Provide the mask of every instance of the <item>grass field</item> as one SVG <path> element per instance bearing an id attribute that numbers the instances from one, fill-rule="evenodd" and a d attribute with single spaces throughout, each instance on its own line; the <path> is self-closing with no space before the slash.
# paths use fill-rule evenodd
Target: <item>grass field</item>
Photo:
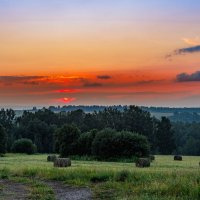
<path id="1" fill-rule="evenodd" d="M 117 199 L 156 200 L 200 200 L 200 165 L 199 167 L 200 157 L 183 157 L 183 161 L 173 161 L 173 156 L 156 156 L 156 160 L 153 161 L 150 168 L 136 168 L 134 163 L 119 163 L 107 162 L 85 161 L 72 161 L 72 166 L 68 168 L 62 169 L 54 168 L 52 163 L 46 162 L 47 155 L 37 155 L 7 154 L 6 157 L 0 157 L 0 178 L 7 178 L 19 181 L 29 182 L 34 187 L 32 194 L 34 197 L 34 192 L 37 193 L 37 186 L 34 180 L 48 179 L 53 180 L 59 180 L 71 185 L 80 186 L 87 186 L 91 188 L 94 195 L 94 199 Z M 39 192 L 43 193 L 39 199 L 44 199 L 45 193 L 47 189 Z M 52 199 L 50 197 L 45 199 Z"/>

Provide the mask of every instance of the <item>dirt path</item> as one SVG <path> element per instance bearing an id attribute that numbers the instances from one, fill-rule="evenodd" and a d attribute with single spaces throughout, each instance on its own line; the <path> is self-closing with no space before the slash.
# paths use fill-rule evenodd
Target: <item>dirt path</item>
<path id="1" fill-rule="evenodd" d="M 79 188 L 67 186 L 60 182 L 56 181 L 45 181 L 45 182 L 48 186 L 52 188 L 55 194 L 56 200 L 92 200 L 92 194 L 90 190 L 91 189 L 85 188 Z"/>
<path id="2" fill-rule="evenodd" d="M 0 180 L 0 200 L 24 200 L 28 199 L 28 195 L 29 193 L 28 189 L 24 184 L 18 183 L 12 181 L 6 180 L 2 179 L 4 180 Z"/>
<path id="3" fill-rule="evenodd" d="M 92 200 L 92 194 L 89 188 L 80 188 L 67 186 L 65 185 L 61 182 L 55 181 L 40 181 L 54 190 L 55 198 L 57 200 Z M 30 195 L 28 185 L 23 184 L 12 181 L 5 179 L 0 179 L 0 200 L 25 200 L 29 199 Z"/>

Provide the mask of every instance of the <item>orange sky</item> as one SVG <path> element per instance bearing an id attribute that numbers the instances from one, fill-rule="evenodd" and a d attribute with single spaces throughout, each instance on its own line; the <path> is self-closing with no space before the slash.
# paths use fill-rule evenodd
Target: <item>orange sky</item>
<path id="1" fill-rule="evenodd" d="M 200 106 L 200 77 L 199 72 L 200 56 L 200 40 L 199 13 L 200 3 L 194 0 L 192 5 L 189 0 L 171 2 L 164 0 L 159 1 L 151 0 L 143 0 L 139 3 L 128 0 L 122 1 L 117 0 L 103 1 L 77 1 L 45 0 L 43 2 L 36 0 L 25 1 L 1 0 L 0 6 L 0 107 L 15 107 L 75 104 L 99 104 L 103 105 L 122 104 L 129 104 L 161 106 Z M 176 77 L 181 73 L 187 73 L 180 80 Z"/>

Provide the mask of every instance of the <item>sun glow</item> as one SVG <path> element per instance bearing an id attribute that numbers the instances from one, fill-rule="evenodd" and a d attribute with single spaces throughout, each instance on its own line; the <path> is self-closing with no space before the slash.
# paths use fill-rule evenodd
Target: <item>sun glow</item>
<path id="1" fill-rule="evenodd" d="M 66 97 L 58 99 L 58 102 L 65 103 L 70 103 L 76 100 L 76 98 L 71 98 Z"/>

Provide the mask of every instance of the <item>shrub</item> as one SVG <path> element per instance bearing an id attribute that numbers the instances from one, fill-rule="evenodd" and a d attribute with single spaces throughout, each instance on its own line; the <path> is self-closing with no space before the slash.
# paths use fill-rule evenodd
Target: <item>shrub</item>
<path id="1" fill-rule="evenodd" d="M 140 157 L 143 156 L 148 156 L 149 154 L 150 147 L 146 137 L 132 132 L 122 131 L 123 132 L 119 132 L 114 136 L 113 141 L 114 146 L 115 144 L 116 149 L 115 154 L 116 154 L 120 157 L 125 157 L 130 158 L 134 156 Z"/>
<path id="2" fill-rule="evenodd" d="M 145 136 L 139 135 L 132 132 L 123 131 L 121 132 L 116 132 L 115 130 L 109 129 L 105 129 L 99 132 L 98 132 L 92 144 L 92 153 L 99 159 L 103 159 L 124 158 L 131 158 L 134 156 L 148 156 L 149 154 L 149 144 Z"/>
<path id="3" fill-rule="evenodd" d="M 115 152 L 114 154 L 116 148 L 114 144 L 113 143 L 113 138 L 116 133 L 116 131 L 111 129 L 105 129 L 99 132 L 98 132 L 92 144 L 92 153 L 100 159 L 106 159 L 111 158 L 116 156 Z"/>
<path id="4" fill-rule="evenodd" d="M 32 142 L 30 139 L 26 139 L 24 138 L 22 139 L 16 140 L 13 145 L 12 147 L 12 151 L 15 153 L 19 153 L 34 154 L 36 151 L 36 147 Z"/>

